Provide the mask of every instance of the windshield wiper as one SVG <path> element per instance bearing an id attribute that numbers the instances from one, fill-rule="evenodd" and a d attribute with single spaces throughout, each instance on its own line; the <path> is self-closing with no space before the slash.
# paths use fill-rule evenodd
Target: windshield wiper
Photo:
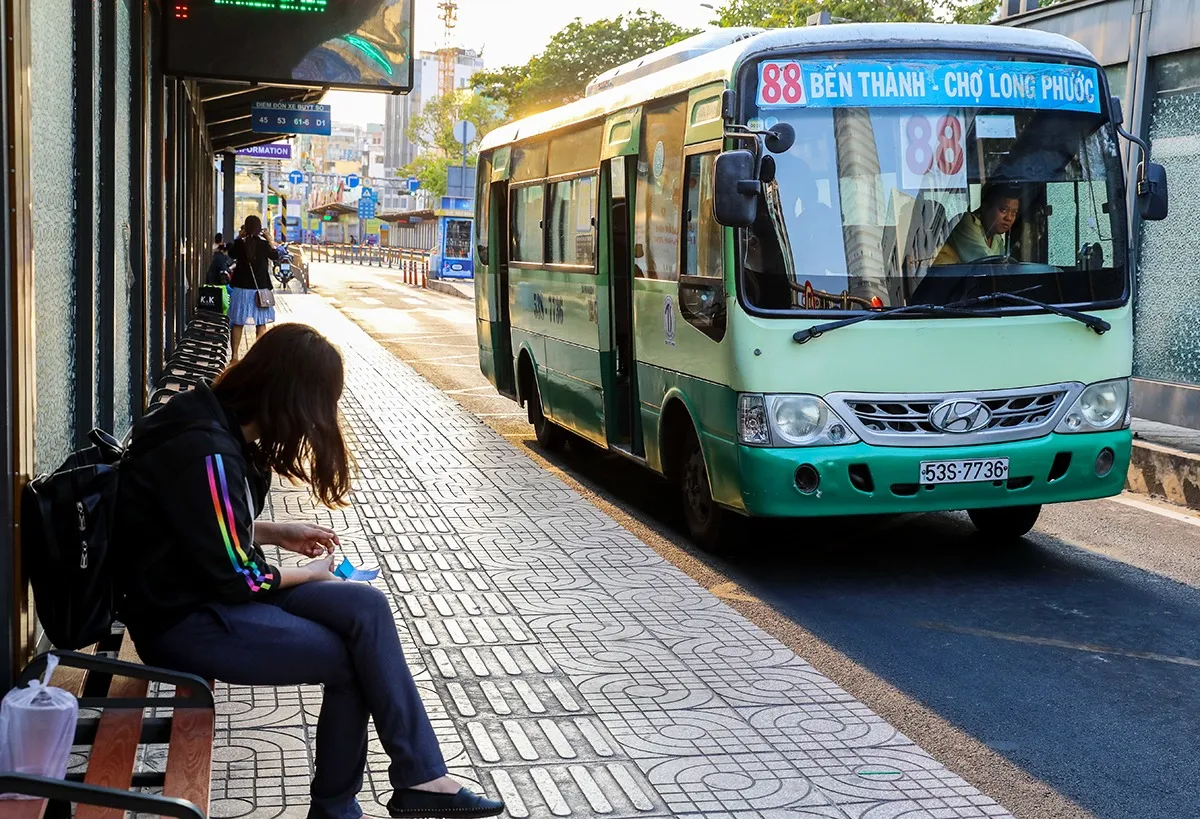
<path id="1" fill-rule="evenodd" d="M 1006 302 L 1037 307 L 1047 312 L 1081 322 L 1100 336 L 1111 329 L 1111 325 L 1101 318 L 1068 308 L 1061 307 L 1010 292 L 999 292 L 976 297 L 946 305 L 924 304 L 899 306 L 887 309 L 867 312 L 849 318 L 817 325 L 796 332 L 793 337 L 796 342 L 802 344 L 819 337 L 829 331 L 879 318 L 904 314 L 914 314 L 931 316 L 980 317 L 984 315 L 999 318 L 1000 314 L 982 314 L 975 308 L 991 302 Z"/>
<path id="2" fill-rule="evenodd" d="M 975 297 L 948 306 L 952 308 L 966 308 L 991 302 L 1007 302 L 1011 304 L 1027 305 L 1037 307 L 1046 312 L 1081 322 L 1101 336 L 1112 328 L 1110 323 L 1096 316 L 1023 296 L 1016 293 L 1006 292 L 999 292 Z"/>
<path id="3" fill-rule="evenodd" d="M 900 306 L 881 310 L 875 310 L 844 319 L 817 325 L 796 332 L 793 337 L 796 342 L 802 344 L 819 337 L 829 331 L 880 318 L 902 314 L 920 314 L 930 316 L 979 316 L 978 312 L 956 305 L 917 304 Z"/>

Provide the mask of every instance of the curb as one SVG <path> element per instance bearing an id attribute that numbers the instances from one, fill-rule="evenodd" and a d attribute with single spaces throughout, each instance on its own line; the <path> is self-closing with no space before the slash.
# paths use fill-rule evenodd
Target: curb
<path id="1" fill-rule="evenodd" d="M 463 293 L 452 285 L 448 283 L 435 279 L 428 279 L 426 283 L 428 289 L 445 294 L 471 301 L 471 297 Z"/>
<path id="2" fill-rule="evenodd" d="M 1129 491 L 1159 497 L 1177 505 L 1200 511 L 1200 456 L 1141 441 L 1135 441 L 1126 486 Z"/>

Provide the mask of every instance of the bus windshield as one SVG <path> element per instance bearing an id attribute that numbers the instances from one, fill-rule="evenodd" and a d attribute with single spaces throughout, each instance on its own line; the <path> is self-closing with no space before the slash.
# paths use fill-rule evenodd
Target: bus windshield
<path id="1" fill-rule="evenodd" d="M 838 64 L 782 61 L 761 66 L 750 128 L 769 128 L 782 121 L 796 129 L 796 143 L 785 153 L 774 156 L 774 179 L 767 182 L 756 225 L 742 233 L 739 249 L 742 296 L 752 310 L 788 314 L 806 310 L 838 311 L 950 303 L 993 292 L 1017 292 L 1052 304 L 1084 306 L 1122 301 L 1127 295 L 1125 204 L 1120 157 L 1114 128 L 1101 111 L 1098 85 L 1056 86 L 1021 63 L 997 62 L 1010 70 L 954 76 L 938 64 L 857 63 L 844 72 Z M 1062 65 L 1041 67 L 1093 72 L 1092 68 Z M 862 66 L 887 66 L 877 77 Z"/>

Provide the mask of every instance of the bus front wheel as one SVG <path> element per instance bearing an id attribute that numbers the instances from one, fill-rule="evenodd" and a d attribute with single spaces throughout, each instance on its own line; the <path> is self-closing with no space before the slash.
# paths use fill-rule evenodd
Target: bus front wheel
<path id="1" fill-rule="evenodd" d="M 566 443 L 567 438 L 565 430 L 549 421 L 544 414 L 536 379 L 531 379 L 531 393 L 528 399 L 528 421 L 534 428 L 536 438 L 540 446 L 545 450 L 555 452 L 562 450 Z"/>
<path id="2" fill-rule="evenodd" d="M 723 525 L 726 514 L 713 500 L 702 450 L 696 437 L 693 433 L 689 437 L 683 453 L 680 477 L 684 515 L 691 539 L 704 550 L 718 550 L 723 544 Z"/>
<path id="3" fill-rule="evenodd" d="M 1041 511 L 1041 505 L 1003 507 L 968 510 L 968 515 L 978 531 L 987 538 L 999 541 L 1008 540 L 1016 540 L 1026 535 L 1034 528 Z"/>

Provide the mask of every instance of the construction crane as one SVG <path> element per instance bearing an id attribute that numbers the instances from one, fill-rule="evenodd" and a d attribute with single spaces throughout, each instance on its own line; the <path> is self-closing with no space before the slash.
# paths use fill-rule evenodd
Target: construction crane
<path id="1" fill-rule="evenodd" d="M 454 92 L 455 84 L 458 49 L 452 47 L 452 32 L 457 24 L 457 16 L 458 4 L 453 0 L 441 0 L 438 5 L 439 11 L 439 18 L 443 23 L 444 28 L 442 48 L 438 51 L 439 61 L 439 95 L 443 96 Z"/>

